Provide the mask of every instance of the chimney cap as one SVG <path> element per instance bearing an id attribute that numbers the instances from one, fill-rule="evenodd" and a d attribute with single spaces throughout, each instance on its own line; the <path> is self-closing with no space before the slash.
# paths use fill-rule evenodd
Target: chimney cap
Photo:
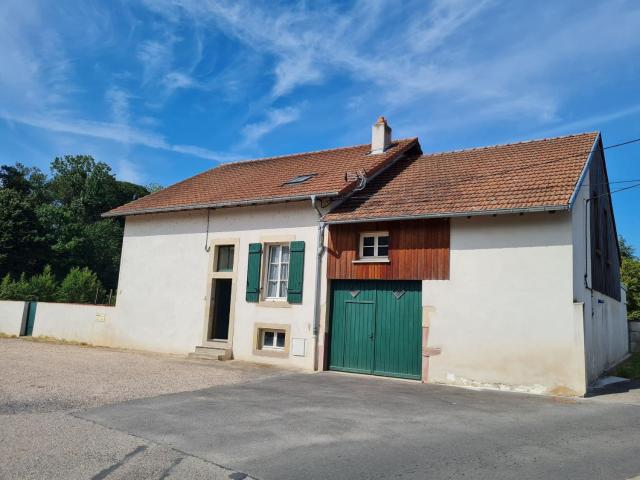
<path id="1" fill-rule="evenodd" d="M 378 118 L 376 123 L 384 123 L 386 124 L 387 122 L 384 116 L 380 115 Z"/>

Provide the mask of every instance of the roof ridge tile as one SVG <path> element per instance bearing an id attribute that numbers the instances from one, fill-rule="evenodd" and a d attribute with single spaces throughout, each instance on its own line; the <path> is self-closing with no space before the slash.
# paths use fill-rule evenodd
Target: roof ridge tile
<path id="1" fill-rule="evenodd" d="M 241 164 L 274 160 L 307 155 L 312 155 L 341 150 L 356 149 L 371 145 L 368 143 L 338 147 L 294 153 L 265 157 L 225 162 L 208 170 L 212 170 L 216 168 Z M 393 140 L 389 148 L 391 148 L 402 142 L 416 141 L 419 137 L 407 137 L 405 138 L 397 139 Z"/>
<path id="2" fill-rule="evenodd" d="M 546 141 L 550 141 L 590 135 L 596 134 L 596 135 L 601 133 L 599 130 L 572 134 L 563 135 L 554 137 L 546 137 L 537 139 L 526 140 L 514 142 L 501 143 L 485 146 L 471 147 L 462 149 L 425 153 L 421 154 L 424 157 L 442 155 L 486 150 L 489 149 L 535 143 L 541 143 Z"/>

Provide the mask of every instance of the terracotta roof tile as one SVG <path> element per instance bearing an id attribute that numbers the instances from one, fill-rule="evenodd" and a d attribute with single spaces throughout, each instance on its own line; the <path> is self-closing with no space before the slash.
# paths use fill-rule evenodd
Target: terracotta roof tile
<path id="1" fill-rule="evenodd" d="M 324 217 L 328 221 L 345 221 L 384 218 L 455 214 L 555 206 L 567 206 L 598 135 L 594 132 L 569 136 L 450 152 L 410 156 L 399 161 L 370 182 L 364 190 L 355 193 L 335 210 Z"/>
<path id="2" fill-rule="evenodd" d="M 200 208 L 266 201 L 283 201 L 292 197 L 309 196 L 314 194 L 320 196 L 333 196 L 346 193 L 355 186 L 355 182 L 345 180 L 345 172 L 355 172 L 361 169 L 370 175 L 386 165 L 400 154 L 414 147 L 420 149 L 416 138 L 396 140 L 384 154 L 370 155 L 370 144 L 248 161 L 224 164 L 107 212 L 104 216 L 115 216 L 164 211 Z M 298 175 L 314 174 L 308 181 L 296 184 L 285 183 Z"/>

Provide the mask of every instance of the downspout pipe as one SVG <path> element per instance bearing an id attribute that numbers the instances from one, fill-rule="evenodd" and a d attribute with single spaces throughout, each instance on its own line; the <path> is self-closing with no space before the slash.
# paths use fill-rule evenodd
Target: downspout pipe
<path id="1" fill-rule="evenodd" d="M 314 311 L 313 318 L 314 359 L 314 371 L 319 370 L 319 339 L 321 290 L 322 272 L 322 262 L 325 249 L 324 246 L 324 232 L 326 224 L 321 220 L 322 216 L 322 212 L 317 204 L 317 197 L 312 194 L 310 198 L 313 207 L 318 214 L 317 240 L 316 261 L 315 284 Z"/>

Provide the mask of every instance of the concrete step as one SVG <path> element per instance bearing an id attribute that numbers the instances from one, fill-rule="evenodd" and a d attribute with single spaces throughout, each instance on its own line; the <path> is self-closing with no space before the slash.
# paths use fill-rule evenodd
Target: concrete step
<path id="1" fill-rule="evenodd" d="M 205 346 L 197 346 L 194 351 L 187 356 L 190 358 L 203 359 L 214 360 L 218 360 L 222 361 L 227 360 L 231 358 L 231 350 L 227 349 Z"/>

